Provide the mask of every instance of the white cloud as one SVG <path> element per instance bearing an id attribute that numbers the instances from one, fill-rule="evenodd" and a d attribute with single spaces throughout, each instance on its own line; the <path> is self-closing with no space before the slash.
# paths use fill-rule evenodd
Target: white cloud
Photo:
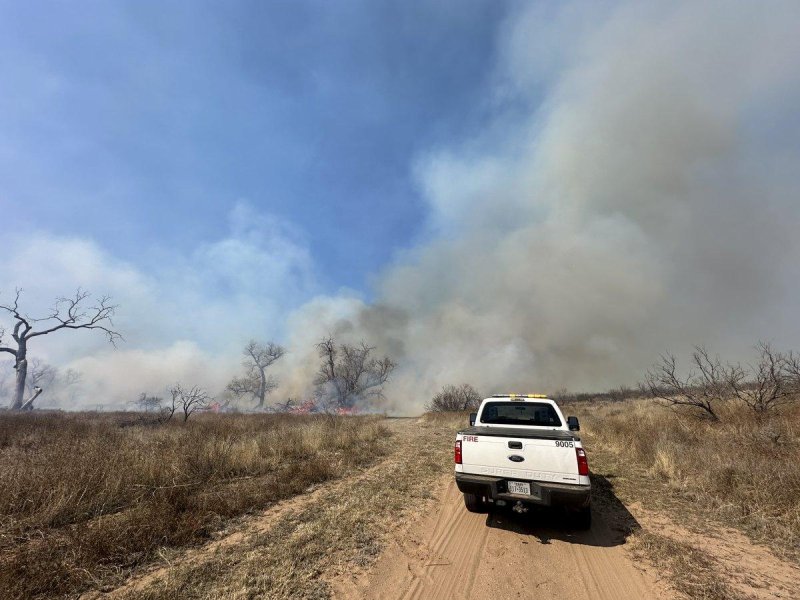
<path id="1" fill-rule="evenodd" d="M 249 337 L 281 338 L 288 310 L 315 294 L 313 264 L 299 232 L 277 219 L 257 213 L 242 202 L 232 210 L 230 233 L 222 239 L 203 244 L 188 256 L 171 256 L 171 261 L 152 265 L 147 270 L 116 259 L 90 240 L 61 237 L 42 232 L 11 237 L 5 259 L 0 266 L 0 281 L 7 282 L 1 298 L 8 301 L 15 285 L 24 289 L 22 304 L 31 315 L 44 314 L 56 297 L 71 294 L 78 286 L 97 294 L 109 294 L 119 306 L 114 323 L 126 339 L 116 350 L 94 332 L 60 332 L 34 340 L 29 353 L 64 368 L 76 368 L 84 373 L 83 405 L 126 403 L 136 391 L 162 392 L 166 386 L 179 380 L 207 385 L 213 393 L 220 391 L 239 364 L 239 349 Z"/>

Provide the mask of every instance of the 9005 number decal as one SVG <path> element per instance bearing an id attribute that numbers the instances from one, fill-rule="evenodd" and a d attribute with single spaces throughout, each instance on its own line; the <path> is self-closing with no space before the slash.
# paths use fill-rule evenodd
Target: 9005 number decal
<path id="1" fill-rule="evenodd" d="M 574 446 L 574 442 L 572 441 L 556 441 L 555 443 L 557 448 L 558 447 L 573 448 Z"/>

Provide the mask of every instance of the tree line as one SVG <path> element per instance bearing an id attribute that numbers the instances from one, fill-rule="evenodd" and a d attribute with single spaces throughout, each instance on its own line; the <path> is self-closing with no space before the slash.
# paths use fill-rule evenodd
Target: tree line
<path id="1" fill-rule="evenodd" d="M 680 375 L 675 355 L 665 354 L 647 373 L 638 391 L 657 399 L 668 407 L 692 409 L 698 416 L 714 421 L 719 421 L 718 407 L 724 402 L 737 401 L 760 417 L 783 405 L 800 400 L 800 354 L 776 351 L 769 343 L 757 344 L 758 359 L 751 364 L 724 362 L 701 347 L 694 348 L 688 373 Z M 15 374 L 9 408 L 13 410 L 31 409 L 44 388 L 57 382 L 67 388 L 78 382 L 81 376 L 72 370 L 62 374 L 55 368 L 29 356 L 29 345 L 38 338 L 64 331 L 91 330 L 102 333 L 113 346 L 123 337 L 114 327 L 113 317 L 117 308 L 106 295 L 94 300 L 89 292 L 79 288 L 72 296 L 57 298 L 49 311 L 32 317 L 20 307 L 22 289 L 16 289 L 12 302 L 0 303 L 0 314 L 5 313 L 12 321 L 10 334 L 0 325 L 0 353 L 9 353 Z M 367 404 L 383 398 L 383 388 L 397 364 L 388 356 L 376 357 L 374 347 L 363 341 L 357 344 L 339 343 L 329 335 L 315 344 L 320 364 L 313 380 L 313 398 L 300 399 L 288 398 L 270 406 L 271 410 L 330 411 L 348 412 L 360 404 Z M 242 372 L 228 382 L 225 396 L 220 403 L 201 387 L 176 384 L 169 388 L 167 399 L 143 393 L 134 403 L 145 412 L 157 412 L 161 421 L 169 420 L 178 412 L 186 422 L 196 410 L 206 409 L 214 403 L 221 408 L 228 408 L 232 400 L 252 402 L 248 409 L 261 410 L 268 408 L 267 399 L 280 383 L 269 371 L 286 353 L 286 348 L 272 341 L 262 342 L 251 340 L 243 349 Z M 469 384 L 445 386 L 425 407 L 431 411 L 456 411 L 475 410 L 482 396 Z M 636 395 L 636 390 L 623 387 L 602 396 L 621 400 Z M 571 395 L 561 389 L 553 397 L 576 400 L 588 395 Z M 5 378 L 0 376 L 0 389 L 5 383 Z"/>
<path id="2" fill-rule="evenodd" d="M 114 327 L 113 317 L 117 308 L 106 295 L 94 301 L 89 292 L 79 288 L 73 296 L 57 298 L 51 309 L 43 314 L 32 316 L 21 308 L 22 289 L 17 289 L 12 302 L 0 303 L 0 312 L 10 317 L 12 323 L 9 333 L 0 325 L 0 352 L 12 355 L 11 364 L 15 373 L 9 408 L 13 410 L 32 409 L 34 402 L 44 388 L 58 380 L 65 385 L 75 384 L 81 378 L 75 371 L 68 371 L 62 375 L 53 367 L 35 359 L 29 359 L 29 346 L 36 338 L 68 330 L 92 330 L 102 333 L 113 346 L 123 337 Z M 383 398 L 383 388 L 397 364 L 387 356 L 377 357 L 374 348 L 363 341 L 357 344 L 339 343 L 330 335 L 315 344 L 320 363 L 313 381 L 313 399 L 300 400 L 289 398 L 269 408 L 287 410 L 301 408 L 306 411 L 350 411 L 359 404 L 365 404 Z M 247 408 L 255 410 L 267 409 L 267 398 L 278 386 L 278 380 L 268 371 L 287 353 L 284 347 L 272 341 L 262 342 L 251 340 L 243 349 L 243 371 L 228 383 L 224 397 L 219 401 L 201 387 L 178 383 L 168 388 L 166 398 L 143 392 L 133 404 L 141 410 L 158 414 L 159 421 L 165 422 L 180 413 L 186 422 L 194 412 L 214 406 L 227 408 L 233 400 L 253 403 Z"/>
<path id="3" fill-rule="evenodd" d="M 269 372 L 270 368 L 286 354 L 285 348 L 274 342 L 259 342 L 252 339 L 243 349 L 242 374 L 231 379 L 226 388 L 226 397 L 219 402 L 200 387 L 187 388 L 178 384 L 169 388 L 167 398 L 142 393 L 136 401 L 136 406 L 142 411 L 155 413 L 160 424 L 169 421 L 177 414 L 182 414 L 185 423 L 194 411 L 213 407 L 219 410 L 230 409 L 232 400 L 250 402 L 249 409 L 282 412 L 350 412 L 360 405 L 384 398 L 383 389 L 396 365 L 389 357 L 374 357 L 375 348 L 363 342 L 357 345 L 338 343 L 331 337 L 325 337 L 316 346 L 321 363 L 314 379 L 313 399 L 301 401 L 293 398 L 267 405 L 268 396 L 280 385 L 278 379 Z"/>

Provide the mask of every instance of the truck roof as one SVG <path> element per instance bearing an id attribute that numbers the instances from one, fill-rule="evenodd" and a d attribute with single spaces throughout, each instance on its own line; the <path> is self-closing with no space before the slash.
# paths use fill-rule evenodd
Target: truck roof
<path id="1" fill-rule="evenodd" d="M 528 398 L 545 399 L 549 399 L 546 394 L 524 394 L 510 393 L 508 394 L 495 394 L 490 397 L 493 398 L 518 398 L 523 399 Z"/>

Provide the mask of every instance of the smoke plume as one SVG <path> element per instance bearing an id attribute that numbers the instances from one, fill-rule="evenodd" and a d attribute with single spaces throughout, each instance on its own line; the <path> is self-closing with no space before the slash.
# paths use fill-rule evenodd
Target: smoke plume
<path id="1" fill-rule="evenodd" d="M 483 392 L 597 389 L 636 382 L 661 351 L 685 352 L 693 344 L 705 344 L 728 357 L 741 359 L 758 338 L 796 347 L 800 332 L 796 317 L 798 244 L 795 230 L 800 220 L 800 122 L 795 113 L 800 94 L 800 36 L 796 35 L 800 6 L 786 1 L 762 5 L 722 2 L 647 3 L 561 5 L 555 14 L 534 7 L 510 20 L 500 39 L 498 71 L 486 90 L 494 119 L 459 145 L 433 150 L 418 160 L 415 171 L 431 211 L 428 239 L 399 257 L 379 278 L 376 299 L 370 306 L 347 298 L 319 299 L 297 312 L 291 321 L 297 347 L 331 331 L 344 339 L 367 339 L 401 363 L 388 397 L 391 409 L 414 412 L 444 384 L 470 382 Z M 300 353 L 288 367 L 304 374 L 286 386 L 306 380 L 302 365 L 313 365 L 313 355 Z"/>

